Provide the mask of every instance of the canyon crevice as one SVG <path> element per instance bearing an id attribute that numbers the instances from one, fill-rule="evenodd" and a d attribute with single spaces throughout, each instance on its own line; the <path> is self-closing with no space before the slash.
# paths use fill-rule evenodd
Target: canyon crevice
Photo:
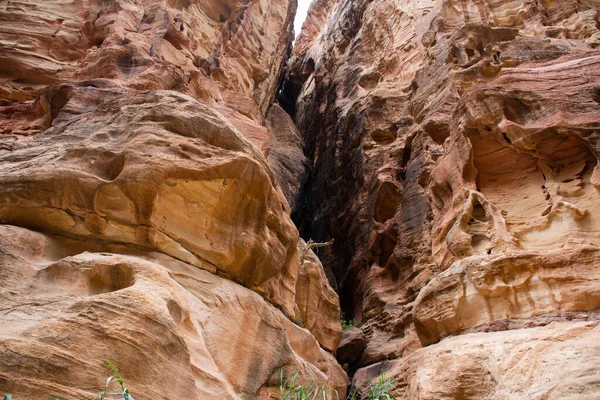
<path id="1" fill-rule="evenodd" d="M 364 392 L 383 370 L 395 381 L 395 396 L 408 399 L 512 399 L 597 398 L 600 394 L 600 376 L 596 367 L 600 356 L 599 287 L 600 225 L 596 216 L 600 192 L 599 139 L 600 127 L 600 26 L 598 1 L 483 1 L 471 0 L 321 1 L 315 1 L 294 49 L 280 101 L 294 119 L 305 140 L 310 172 L 293 215 L 303 236 L 320 241 L 335 239 L 335 245 L 318 252 L 330 281 L 340 295 L 344 317 L 358 326 L 345 332 L 337 357 L 353 378 L 353 384 Z"/>
<path id="2" fill-rule="evenodd" d="M 315 0 L 296 42 L 292 26 L 297 0 L 0 0 L 0 395 L 12 393 L 14 400 L 43 398 L 78 399 L 95 397 L 111 373 L 106 359 L 119 367 L 135 399 L 276 399 L 282 381 L 297 376 L 299 384 L 327 389 L 344 399 L 350 384 L 363 398 L 384 371 L 396 399 L 594 399 L 600 396 L 600 220 L 596 215 L 600 198 L 600 0 Z M 333 243 L 311 251 L 309 240 L 322 243 Z M 343 330 L 339 320 L 353 321 L 353 327 Z"/>

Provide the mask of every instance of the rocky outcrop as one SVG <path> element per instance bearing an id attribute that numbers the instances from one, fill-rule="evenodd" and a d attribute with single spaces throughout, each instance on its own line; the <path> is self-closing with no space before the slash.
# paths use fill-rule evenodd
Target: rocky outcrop
<path id="1" fill-rule="evenodd" d="M 495 332 L 483 334 L 471 333 L 448 339 L 429 347 L 418 350 L 406 357 L 361 369 L 355 374 L 355 382 L 365 391 L 365 384 L 378 378 L 382 369 L 388 370 L 387 376 L 396 377 L 395 390 L 397 398 L 418 399 L 502 399 L 506 398 L 531 399 L 596 399 L 600 388 L 600 380 L 596 366 L 600 360 L 597 342 L 600 327 L 597 318 L 591 321 L 554 322 L 547 326 L 503 332 Z"/>
<path id="2" fill-rule="evenodd" d="M 109 359 L 121 369 L 131 393 L 142 399 L 163 398 L 268 398 L 280 382 L 280 373 L 301 372 L 305 380 L 320 382 L 345 390 L 345 378 L 334 358 L 322 349 L 314 336 L 294 323 L 257 293 L 229 280 L 158 252 L 151 252 L 125 245 L 75 240 L 56 235 L 45 235 L 22 228 L 4 225 L 0 229 L 0 249 L 3 316 L 0 390 L 20 398 L 37 398 L 45 393 L 62 398 L 92 398 L 100 391 L 109 372 L 104 360 Z"/>
<path id="3" fill-rule="evenodd" d="M 345 394 L 347 377 L 332 355 L 340 341 L 339 300 L 327 282 L 319 259 L 309 251 L 306 261 L 299 258 L 304 246 L 289 215 L 305 171 L 302 141 L 290 118 L 273 102 L 292 37 L 294 1 L 119 1 L 45 2 L 11 1 L 0 6 L 0 288 L 2 306 L 0 342 L 0 392 L 19 398 L 35 398 L 49 394 L 60 397 L 92 397 L 102 388 L 109 373 L 104 360 L 111 359 L 121 370 L 135 398 L 268 398 L 280 383 L 281 376 L 300 372 L 299 380 L 332 387 Z"/>
<path id="4" fill-rule="evenodd" d="M 599 2 L 593 0 L 550 2 L 516 1 L 367 1 L 315 2 L 296 46 L 281 101 L 294 118 L 305 139 L 311 172 L 304 186 L 305 199 L 295 210 L 303 235 L 322 242 L 334 238 L 336 244 L 320 251 L 329 279 L 339 292 L 347 318 L 355 318 L 369 343 L 350 369 L 356 371 L 354 385 L 365 390 L 381 369 L 389 369 L 399 398 L 424 399 L 457 398 L 558 398 L 599 395 L 594 368 L 599 352 L 590 342 L 598 335 L 594 311 L 600 307 L 598 264 L 600 226 L 597 220 L 600 104 Z M 525 381 L 518 375 L 530 370 Z"/>

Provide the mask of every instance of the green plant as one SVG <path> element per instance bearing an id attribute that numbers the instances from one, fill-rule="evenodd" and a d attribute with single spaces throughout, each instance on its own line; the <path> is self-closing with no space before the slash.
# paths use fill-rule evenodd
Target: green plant
<path id="1" fill-rule="evenodd" d="M 338 392 L 333 388 L 327 390 L 323 387 L 316 386 L 312 384 L 307 387 L 297 383 L 298 371 L 284 381 L 283 376 L 283 370 L 280 371 L 280 380 L 279 393 L 271 397 L 277 400 L 326 400 L 333 395 L 339 400 Z"/>
<path id="2" fill-rule="evenodd" d="M 294 320 L 293 323 L 298 326 L 301 327 L 303 327 L 303 320 L 299 319 L 300 320 Z"/>
<path id="3" fill-rule="evenodd" d="M 395 400 L 395 398 L 390 392 L 395 383 L 395 379 L 388 379 L 386 376 L 386 371 L 382 371 L 381 375 L 376 383 L 370 385 L 369 394 L 365 398 L 358 396 L 358 391 L 352 387 L 347 397 L 347 400 Z"/>
<path id="4" fill-rule="evenodd" d="M 93 400 L 103 400 L 107 399 L 106 395 L 114 396 L 118 396 L 117 399 L 120 400 L 134 400 L 134 398 L 130 395 L 129 390 L 125 388 L 125 384 L 123 378 L 118 370 L 110 360 L 106 360 L 108 364 L 113 371 L 114 374 L 107 379 L 104 390 L 99 393 Z M 110 388 L 110 384 L 115 381 L 120 385 L 120 391 L 116 392 L 109 392 Z"/>
<path id="5" fill-rule="evenodd" d="M 341 319 L 341 321 L 342 329 L 345 330 L 352 328 L 355 326 L 355 320 L 353 319 L 349 320 Z"/>
<path id="6" fill-rule="evenodd" d="M 287 60 L 287 65 L 290 66 L 292 65 L 296 62 L 297 58 L 296 56 L 293 56 Z"/>
<path id="7" fill-rule="evenodd" d="M 381 375 L 378 380 L 375 384 L 371 384 L 369 394 L 366 400 L 381 400 L 385 399 L 390 400 L 396 399 L 389 392 L 393 387 L 396 379 L 388 379 L 386 376 L 386 371 L 382 371 Z"/>
<path id="8" fill-rule="evenodd" d="M 134 400 L 129 391 L 125 386 L 125 383 L 119 371 L 110 360 L 106 360 L 108 364 L 113 371 L 114 374 L 108 378 L 106 382 L 105 387 L 99 394 L 95 396 L 93 400 L 108 400 L 110 395 L 110 400 Z M 109 392 L 110 388 L 110 384 L 116 381 L 120 387 L 120 391 L 114 392 Z M 13 398 L 12 394 L 8 394 L 3 397 L 3 400 L 12 400 Z M 52 395 L 47 395 L 49 400 L 60 400 L 59 398 Z"/>

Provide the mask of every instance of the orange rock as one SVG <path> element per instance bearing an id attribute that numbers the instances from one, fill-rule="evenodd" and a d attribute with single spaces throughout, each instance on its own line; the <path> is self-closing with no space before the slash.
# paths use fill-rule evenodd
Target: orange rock
<path id="1" fill-rule="evenodd" d="M 67 239 L 61 236 L 43 235 L 26 229 L 3 225 L 0 229 L 0 254 L 3 289 L 0 293 L 3 307 L 0 361 L 0 390 L 20 398 L 37 398 L 41 392 L 64 398 L 71 396 L 90 399 L 101 390 L 110 371 L 103 360 L 109 359 L 119 367 L 132 394 L 142 399 L 161 397 L 180 398 L 267 398 L 269 393 L 276 393 L 281 371 L 302 371 L 302 378 L 345 391 L 346 377 L 332 355 L 321 349 L 309 331 L 298 327 L 256 293 L 238 284 L 165 255 L 125 245 Z"/>
<path id="2" fill-rule="evenodd" d="M 304 137 L 311 174 L 304 190 L 304 200 L 295 211 L 303 235 L 321 241 L 335 238 L 335 244 L 320 251 L 321 260 L 341 297 L 342 311 L 357 322 L 368 342 L 360 357 L 349 366 L 350 373 L 357 371 L 353 383 L 366 390 L 383 368 L 392 368 L 398 398 L 432 399 L 447 398 L 550 398 L 574 395 L 563 383 L 563 375 L 573 379 L 573 388 L 594 387 L 597 378 L 590 372 L 599 353 L 596 347 L 570 361 L 557 350 L 551 354 L 564 371 L 536 363 L 535 357 L 522 362 L 531 379 L 525 383 L 510 370 L 495 366 L 509 364 L 528 350 L 512 346 L 512 333 L 530 341 L 524 321 L 570 312 L 591 316 L 600 305 L 597 260 L 600 242 L 597 206 L 599 200 L 598 141 L 600 69 L 598 1 L 522 2 L 507 1 L 481 2 L 467 0 L 383 1 L 315 2 L 294 51 L 281 98 Z M 570 337 L 573 325 L 563 324 L 538 338 L 540 353 L 546 340 L 550 347 L 555 337 Z M 515 332 L 488 334 L 485 327 L 502 327 Z M 500 350 L 493 361 L 486 355 L 492 342 Z M 464 347 L 473 354 L 454 362 L 452 353 L 461 353 Z M 585 327 L 590 333 L 585 341 L 592 340 L 596 327 Z M 491 381 L 485 369 L 494 364 Z M 585 347 L 574 338 L 574 348 Z M 478 335 L 466 337 L 474 329 Z"/>
<path id="3" fill-rule="evenodd" d="M 299 372 L 298 380 L 346 392 L 347 377 L 332 355 L 340 341 L 339 299 L 328 283 L 319 260 L 311 253 L 309 264 L 300 262 L 299 234 L 289 215 L 305 173 L 302 141 L 290 118 L 273 102 L 293 36 L 294 1 L 88 1 L 68 3 L 53 0 L 41 2 L 17 1 L 0 5 L 0 249 L 0 296 L 2 307 L 0 342 L 0 393 L 12 393 L 16 398 L 36 398 L 44 395 L 94 397 L 110 373 L 104 361 L 110 358 L 121 370 L 135 398 L 224 399 L 268 398 L 279 387 L 281 371 L 286 376 Z M 302 318 L 304 328 L 293 324 Z"/>

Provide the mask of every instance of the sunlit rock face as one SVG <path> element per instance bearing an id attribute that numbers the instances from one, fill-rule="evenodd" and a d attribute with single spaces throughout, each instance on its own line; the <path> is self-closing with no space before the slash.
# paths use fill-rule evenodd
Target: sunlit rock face
<path id="1" fill-rule="evenodd" d="M 398 398 L 425 399 L 456 398 L 594 398 L 600 396 L 596 367 L 600 351 L 592 342 L 598 335 L 598 319 L 593 311 L 600 307 L 600 221 L 597 216 L 600 197 L 600 169 L 598 165 L 600 117 L 600 41 L 599 1 L 477 1 L 457 0 L 385 1 L 315 2 L 295 48 L 282 99 L 304 137 L 312 173 L 304 186 L 305 200 L 296 210 L 304 235 L 319 240 L 337 239 L 333 246 L 320 252 L 329 278 L 341 294 L 344 313 L 356 319 L 368 342 L 360 357 L 348 365 L 356 372 L 354 383 L 362 389 L 385 368 L 395 379 Z"/>
<path id="2" fill-rule="evenodd" d="M 289 216 L 306 169 L 302 140 L 291 119 L 273 102 L 291 41 L 295 1 L 84 1 L 11 1 L 0 4 L 0 247 L 0 367 L 0 393 L 12 393 L 15 398 L 37 398 L 45 396 L 91 398 L 100 391 L 111 372 L 104 361 L 110 359 L 121 370 L 134 398 L 228 399 L 268 398 L 286 376 L 299 371 L 299 380 L 337 389 L 345 394 L 347 378 L 333 354 L 341 338 L 339 299 L 327 282 L 320 260 L 311 252 L 300 260 L 304 246 Z"/>

